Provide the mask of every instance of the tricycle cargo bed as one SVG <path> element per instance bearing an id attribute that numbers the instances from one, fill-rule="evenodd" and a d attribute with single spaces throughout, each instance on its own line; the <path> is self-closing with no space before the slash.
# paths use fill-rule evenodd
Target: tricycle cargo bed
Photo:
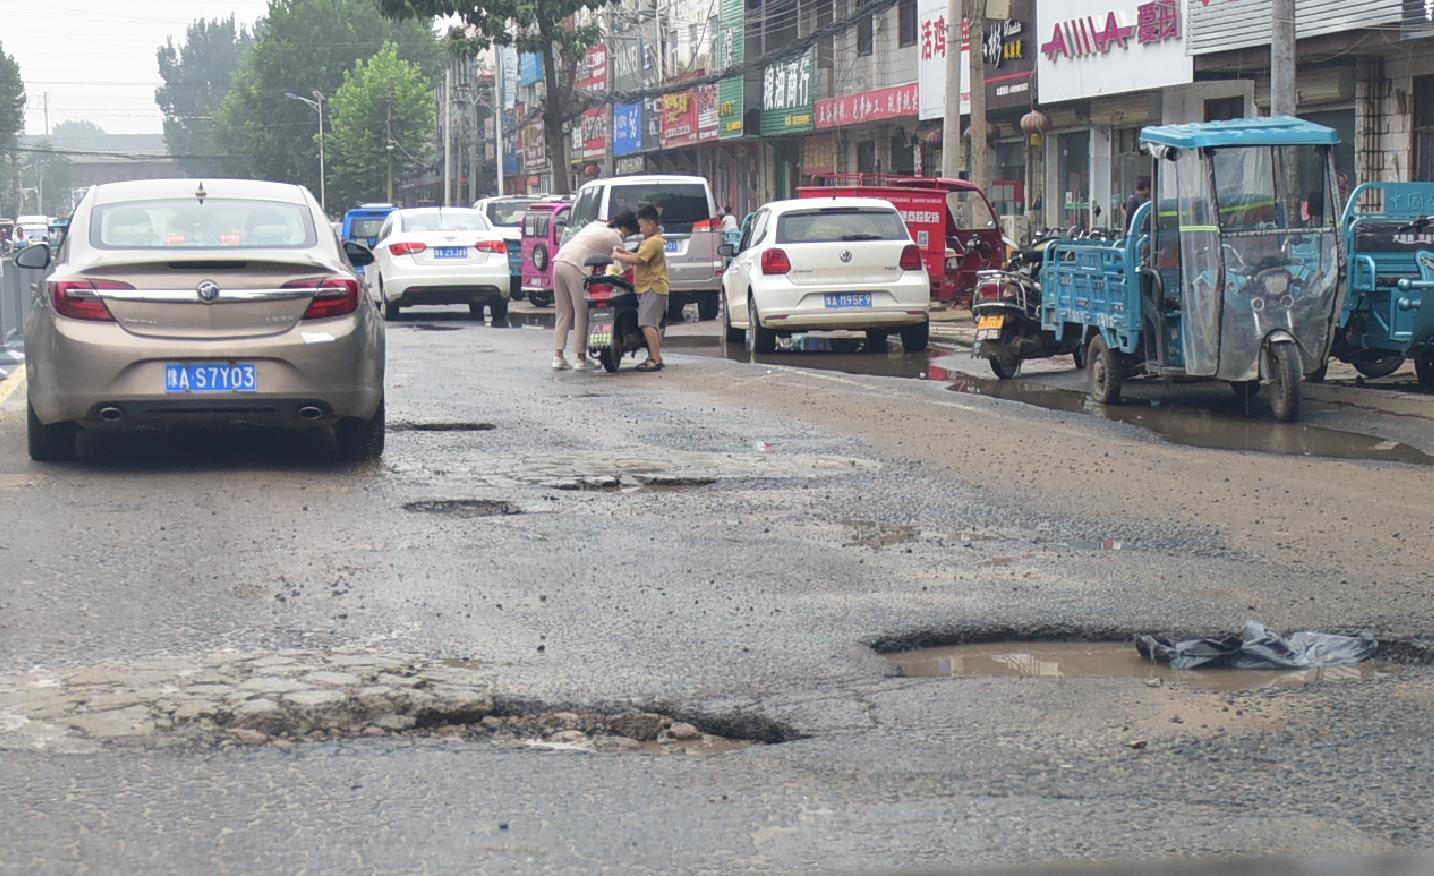
<path id="1" fill-rule="evenodd" d="M 1131 252 L 1139 242 L 1063 240 L 1052 242 L 1045 251 L 1042 269 L 1042 328 L 1056 332 L 1069 323 L 1106 330 L 1114 335 L 1113 347 L 1124 353 L 1134 353 L 1138 345 L 1138 323 L 1140 287 L 1138 269 L 1130 266 L 1139 265 L 1138 252 Z"/>

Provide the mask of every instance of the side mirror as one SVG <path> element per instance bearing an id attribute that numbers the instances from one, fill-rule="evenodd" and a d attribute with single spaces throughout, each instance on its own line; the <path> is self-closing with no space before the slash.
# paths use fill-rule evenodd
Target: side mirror
<path id="1" fill-rule="evenodd" d="M 51 254 L 49 244 L 39 243 L 24 247 L 17 253 L 14 259 L 16 265 L 21 268 L 36 270 L 43 270 L 51 264 Z"/>
<path id="2" fill-rule="evenodd" d="M 729 258 L 735 256 L 736 252 L 736 247 L 730 243 L 723 243 L 719 245 L 718 250 L 719 254 Z"/>
<path id="3" fill-rule="evenodd" d="M 345 241 L 344 246 L 345 253 L 352 264 L 357 267 L 365 266 L 373 263 L 375 259 L 372 251 L 369 247 L 354 241 Z"/>

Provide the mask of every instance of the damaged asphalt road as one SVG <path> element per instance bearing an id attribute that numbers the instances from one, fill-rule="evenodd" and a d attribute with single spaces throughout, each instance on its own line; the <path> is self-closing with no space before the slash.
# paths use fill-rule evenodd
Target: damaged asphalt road
<path id="1" fill-rule="evenodd" d="M 1434 840 L 1434 671 L 1422 666 L 1434 637 L 1427 469 L 1398 463 L 1235 453 L 1168 444 L 1133 426 L 962 393 L 928 382 L 749 364 L 674 350 L 661 375 L 550 374 L 547 331 L 455 323 L 451 332 L 390 332 L 389 415 L 399 422 L 382 465 L 352 470 L 329 462 L 321 442 L 290 436 L 190 436 L 99 440 L 84 463 L 41 467 L 24 458 L 22 406 L 0 407 L 0 494 L 8 511 L 0 551 L 0 871 L 59 872 L 99 860 L 118 870 L 621 872 L 879 871 L 1071 859 L 1137 859 L 1173 855 L 1424 851 Z M 956 641 L 1220 634 L 1255 617 L 1277 630 L 1376 631 L 1399 673 L 1290 690 L 1214 691 L 1131 678 L 907 678 L 892 670 L 884 651 Z M 427 691 L 457 698 L 442 706 L 399 692 L 429 671 Z M 102 698 L 76 694 L 76 678 L 103 685 Z M 197 676 L 223 690 L 200 697 Z"/>

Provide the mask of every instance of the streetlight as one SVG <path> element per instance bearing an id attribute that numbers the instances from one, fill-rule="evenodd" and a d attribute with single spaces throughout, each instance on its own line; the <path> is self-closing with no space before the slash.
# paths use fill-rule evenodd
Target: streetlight
<path id="1" fill-rule="evenodd" d="M 325 156 L 324 147 L 323 104 L 326 98 L 319 90 L 312 91 L 314 99 L 305 98 L 293 92 L 286 92 L 286 97 L 303 103 L 318 111 L 318 136 L 319 150 L 321 207 L 326 214 Z"/>

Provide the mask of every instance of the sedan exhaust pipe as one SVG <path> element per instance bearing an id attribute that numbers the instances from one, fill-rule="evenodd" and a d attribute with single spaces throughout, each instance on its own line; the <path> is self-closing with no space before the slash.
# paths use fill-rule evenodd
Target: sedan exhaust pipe
<path id="1" fill-rule="evenodd" d="M 107 422 L 113 423 L 119 421 L 123 416 L 123 412 L 121 408 L 114 406 L 106 406 L 99 409 L 98 414 L 99 418 Z"/>
<path id="2" fill-rule="evenodd" d="M 319 407 L 311 405 L 307 405 L 299 408 L 297 412 L 299 417 L 306 420 L 315 420 L 319 419 L 323 416 L 323 412 Z"/>

